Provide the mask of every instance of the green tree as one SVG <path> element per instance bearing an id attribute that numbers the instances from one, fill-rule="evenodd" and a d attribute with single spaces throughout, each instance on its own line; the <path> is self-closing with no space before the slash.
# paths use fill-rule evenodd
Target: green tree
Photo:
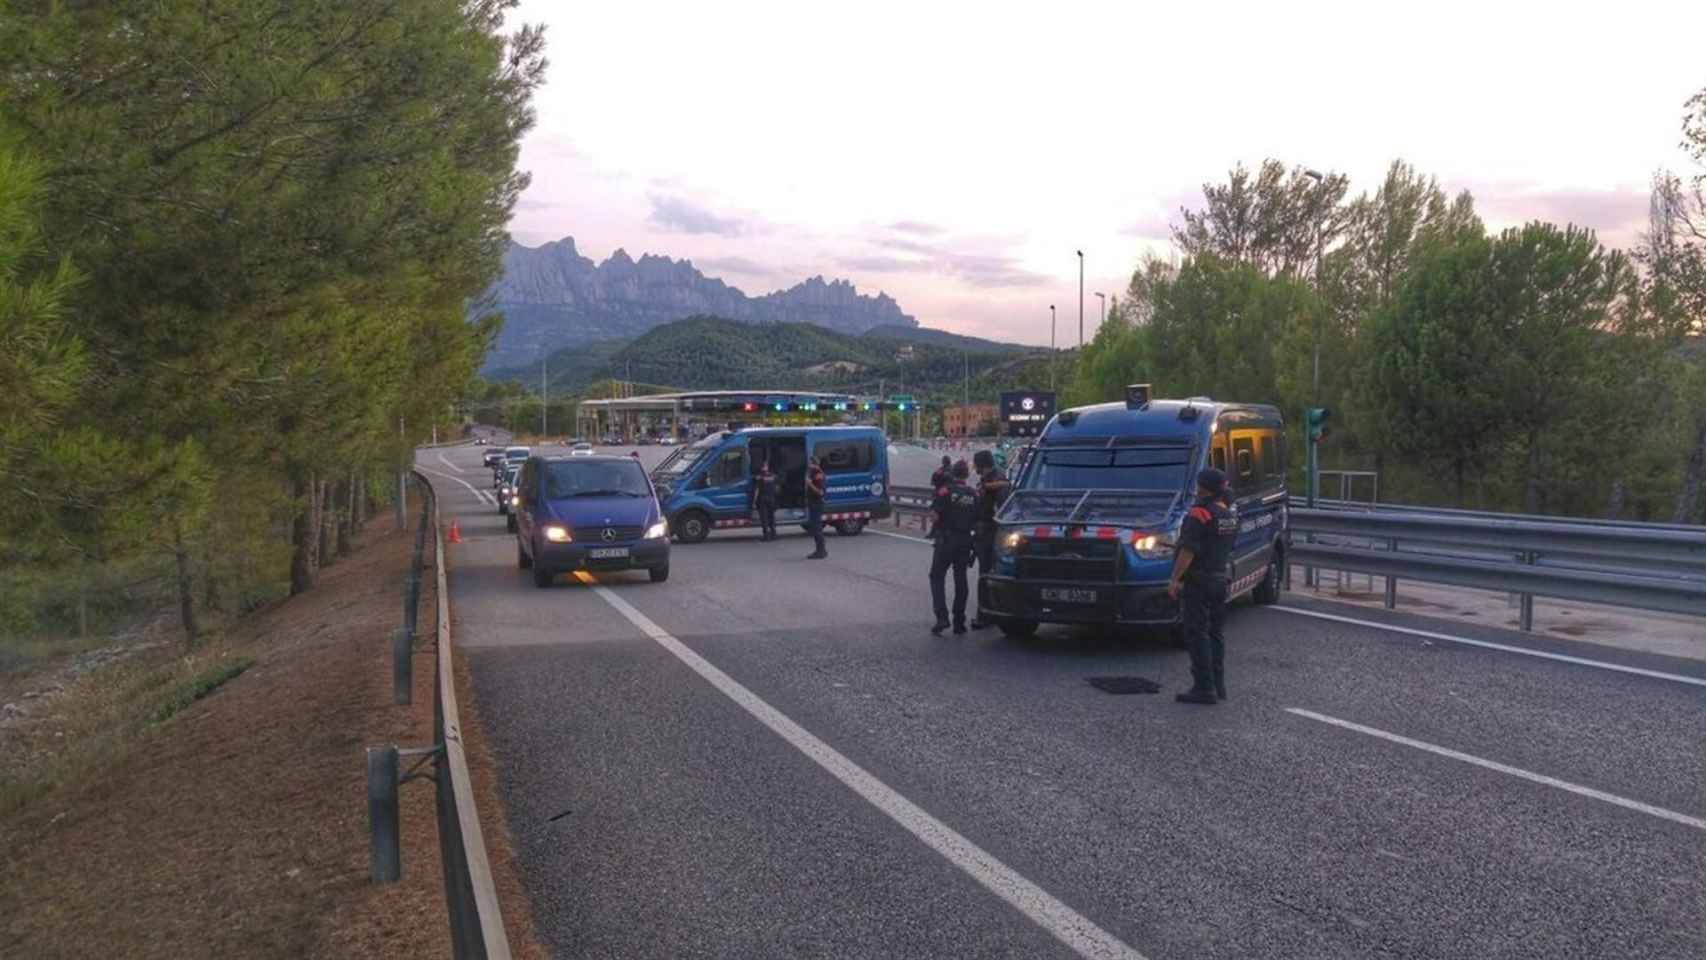
<path id="1" fill-rule="evenodd" d="M 1365 415 L 1383 447 L 1414 462 L 1442 467 L 1452 483 L 1457 505 L 1466 504 L 1467 483 L 1509 429 L 1505 411 L 1508 392 L 1501 358 L 1508 356 L 1505 322 L 1491 283 L 1492 243 L 1484 237 L 1471 237 L 1425 249 L 1400 285 L 1393 303 L 1370 318 L 1364 352 Z"/>

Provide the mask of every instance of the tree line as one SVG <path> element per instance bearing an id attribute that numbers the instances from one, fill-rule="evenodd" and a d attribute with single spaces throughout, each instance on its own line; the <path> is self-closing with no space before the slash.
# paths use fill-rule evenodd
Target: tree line
<path id="1" fill-rule="evenodd" d="M 1075 364 L 1065 399 L 1076 404 L 1116 399 L 1126 381 L 1151 379 L 1162 394 L 1277 401 L 1296 428 L 1308 406 L 1333 409 L 1323 465 L 1379 471 L 1383 499 L 1566 514 L 1699 523 L 1706 439 L 1706 95 L 1703 91 L 1685 109 L 1684 144 L 1703 172 L 1688 180 L 1663 170 L 1654 177 L 1649 227 L 1633 250 L 1607 250 L 1588 229 L 1538 222 L 1489 233 L 1467 192 L 1448 196 L 1435 179 L 1395 161 L 1377 189 L 1350 198 L 1347 178 L 1293 169 L 1274 159 L 1205 187 L 1202 209 L 1182 211 L 1171 259 L 1149 258 L 1135 270 L 1126 295 Z M 1302 429 L 1294 429 L 1292 450 L 1302 450 Z"/>
<path id="2" fill-rule="evenodd" d="M 158 560 L 173 581 L 184 633 L 194 640 L 202 612 L 227 610 L 253 592 L 309 590 L 321 567 L 347 551 L 352 527 L 393 489 L 414 448 L 465 389 L 497 326 L 495 316 L 468 322 L 466 307 L 498 274 L 509 212 L 528 179 L 515 169 L 519 138 L 533 123 L 530 101 L 545 66 L 538 29 L 504 30 L 503 16 L 516 0 L 414 0 L 400 4 L 350 4 L 325 0 L 112 0 L 94 5 L 13 1 L 0 3 L 0 386 L 8 412 L 0 420 L 0 478 L 14 495 L 0 503 L 0 545 L 6 568 L 80 571 L 126 559 Z"/>

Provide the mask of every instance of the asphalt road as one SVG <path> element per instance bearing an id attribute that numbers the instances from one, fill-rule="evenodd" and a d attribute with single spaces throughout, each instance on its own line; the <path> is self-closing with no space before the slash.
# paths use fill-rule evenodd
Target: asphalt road
<path id="1" fill-rule="evenodd" d="M 767 544 L 738 532 L 674 550 L 671 581 L 653 586 L 641 573 L 534 589 L 496 512 L 474 491 L 490 489 L 476 446 L 420 454 L 466 542 L 451 553 L 454 626 L 486 724 L 539 933 L 560 957 L 992 957 L 1305 958 L 1706 957 L 1706 665 L 1289 600 L 1277 608 L 1237 607 L 1229 620 L 1229 703 L 1203 709 L 1171 701 L 1188 682 L 1187 659 L 1160 640 L 1049 628 L 1024 643 L 990 632 L 936 639 L 928 634 L 927 546 L 877 532 L 829 540 L 830 560 L 807 562 L 804 534 Z M 1111 696 L 1085 683 L 1102 674 L 1158 678 L 1164 695 Z M 1505 650 L 1404 633 L 1381 623 L 1518 648 Z"/>

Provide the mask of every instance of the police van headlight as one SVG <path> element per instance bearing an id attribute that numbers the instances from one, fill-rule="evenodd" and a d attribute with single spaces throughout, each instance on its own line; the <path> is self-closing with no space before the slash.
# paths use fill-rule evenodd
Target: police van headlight
<path id="1" fill-rule="evenodd" d="M 1132 546 L 1140 558 L 1151 560 L 1167 559 L 1172 557 L 1174 552 L 1174 544 L 1170 538 L 1151 533 L 1137 532 L 1132 535 Z"/>
<path id="2" fill-rule="evenodd" d="M 666 537 L 668 533 L 668 525 L 667 521 L 660 520 L 647 528 L 644 539 L 661 539 Z"/>
<path id="3" fill-rule="evenodd" d="M 572 538 L 568 529 L 559 525 L 548 525 L 543 528 L 544 535 L 547 541 L 560 543 L 565 542 L 570 542 Z"/>

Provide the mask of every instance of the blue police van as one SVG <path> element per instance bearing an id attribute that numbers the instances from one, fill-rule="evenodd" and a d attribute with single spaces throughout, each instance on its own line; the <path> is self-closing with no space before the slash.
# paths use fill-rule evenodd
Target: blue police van
<path id="1" fill-rule="evenodd" d="M 777 524 L 806 522 L 805 481 L 808 457 L 816 455 L 826 475 L 825 523 L 844 535 L 858 535 L 869 521 L 891 516 L 887 438 L 879 428 L 859 426 L 753 428 L 713 433 L 688 446 L 677 448 L 650 474 L 674 537 L 685 544 L 703 541 L 715 529 L 755 526 L 758 522 L 751 509 L 751 479 L 766 461 L 781 481 Z"/>
<path id="2" fill-rule="evenodd" d="M 1029 636 L 1043 623 L 1171 626 L 1179 621 L 1178 604 L 1166 596 L 1175 544 L 1187 510 L 1195 499 L 1195 475 L 1209 465 L 1224 470 L 1239 525 L 1229 572 L 1230 598 L 1250 594 L 1257 603 L 1273 603 L 1279 596 L 1287 527 L 1286 436 L 1281 412 L 1272 405 L 1217 402 L 1203 396 L 1182 400 L 1151 399 L 1149 385 L 1128 386 L 1125 401 L 1063 410 L 1048 423 L 1014 480 L 1014 490 L 996 515 L 998 527 L 993 569 L 979 572 L 978 615 L 1011 636 Z"/>

